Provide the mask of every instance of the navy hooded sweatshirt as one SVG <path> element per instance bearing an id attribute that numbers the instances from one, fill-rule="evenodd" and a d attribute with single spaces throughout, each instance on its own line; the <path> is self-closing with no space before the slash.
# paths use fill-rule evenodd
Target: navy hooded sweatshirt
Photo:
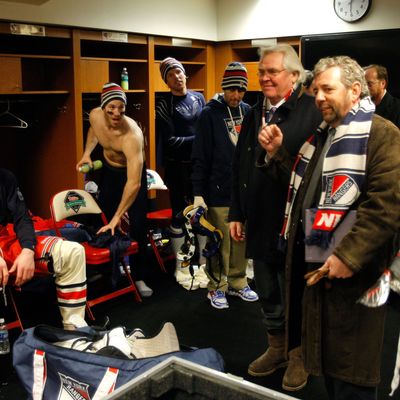
<path id="1" fill-rule="evenodd" d="M 197 130 L 193 145 L 192 154 L 192 176 L 193 192 L 194 196 L 202 196 L 209 207 L 229 207 L 231 194 L 232 170 L 232 162 L 238 136 L 240 132 L 243 117 L 251 107 L 247 103 L 241 102 L 237 108 L 230 108 L 228 112 L 228 106 L 223 97 L 223 94 L 217 94 L 213 99 L 208 102 L 202 111 L 198 121 Z"/>

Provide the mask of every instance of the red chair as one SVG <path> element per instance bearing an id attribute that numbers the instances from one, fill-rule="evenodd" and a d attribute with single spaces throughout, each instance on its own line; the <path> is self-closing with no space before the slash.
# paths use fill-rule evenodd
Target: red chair
<path id="1" fill-rule="evenodd" d="M 168 226 L 170 224 L 172 217 L 172 208 L 167 208 L 147 213 L 147 220 L 149 228 L 148 237 L 149 242 L 156 257 L 158 263 L 160 267 L 163 272 L 167 272 L 165 265 L 165 261 L 171 260 L 175 258 L 175 254 L 162 255 L 153 237 L 153 232 L 155 228 L 160 228 Z"/>
<path id="2" fill-rule="evenodd" d="M 107 224 L 107 219 L 91 194 L 81 189 L 70 189 L 59 192 L 53 196 L 50 202 L 50 209 L 55 231 L 58 236 L 62 236 L 59 228 L 57 222 L 67 219 L 72 219 L 79 215 L 96 214 L 100 216 L 103 224 Z M 125 262 L 123 258 L 137 252 L 138 248 L 137 242 L 133 241 L 121 257 L 121 262 L 128 280 L 128 286 L 111 292 L 96 298 L 87 300 L 87 310 L 89 317 L 93 320 L 95 319 L 91 310 L 91 307 L 127 293 L 132 292 L 136 301 L 141 303 L 141 298 Z M 82 243 L 85 249 L 87 267 L 91 267 L 103 265 L 109 265 L 111 258 L 110 250 L 107 248 L 99 248 L 91 246 L 88 242 Z"/>
<path id="3" fill-rule="evenodd" d="M 8 291 L 8 298 L 11 299 L 12 306 L 15 314 L 15 320 L 10 322 L 6 323 L 7 330 L 16 329 L 14 328 L 19 328 L 23 331 L 24 329 L 20 315 L 14 296 L 12 292 L 15 288 L 16 287 L 12 287 L 8 285 L 2 289 L 6 291 L 6 295 Z"/>

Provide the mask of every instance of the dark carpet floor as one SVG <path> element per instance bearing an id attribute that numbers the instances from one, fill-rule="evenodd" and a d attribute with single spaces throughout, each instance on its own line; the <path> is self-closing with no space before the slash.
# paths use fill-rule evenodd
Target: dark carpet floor
<path id="1" fill-rule="evenodd" d="M 181 344 L 198 347 L 214 347 L 223 357 L 226 364 L 226 372 L 243 378 L 254 383 L 299 399 L 316 400 L 328 400 L 321 377 L 311 377 L 306 387 L 300 391 L 293 393 L 284 392 L 281 386 L 283 369 L 268 377 L 255 379 L 247 374 L 247 365 L 267 348 L 267 340 L 264 328 L 261 323 L 260 307 L 258 302 L 247 303 L 237 298 L 229 298 L 230 309 L 218 310 L 211 307 L 206 297 L 207 293 L 205 289 L 188 292 L 178 285 L 171 274 L 163 274 L 153 265 L 148 280 L 149 285 L 155 290 L 152 297 L 143 299 L 141 304 L 135 303 L 130 294 L 93 307 L 97 322 L 101 322 L 105 316 L 109 316 L 113 327 L 120 325 L 130 328 L 141 328 L 149 335 L 156 334 L 164 322 L 170 321 L 174 324 Z M 379 390 L 379 400 L 392 399 L 388 395 L 394 367 L 400 323 L 400 300 L 396 297 L 389 308 L 383 354 L 382 373 L 382 380 Z M 54 325 L 60 324 L 57 308 L 53 299 L 33 292 L 19 295 L 18 301 L 26 327 L 33 326 L 39 323 Z M 1 378 L 0 399 L 25 399 L 26 395 L 12 366 L 10 357 L 0 355 L 0 374 Z M 17 337 L 17 329 L 10 332 L 12 342 Z M 396 394 L 400 399 L 400 388 Z"/>

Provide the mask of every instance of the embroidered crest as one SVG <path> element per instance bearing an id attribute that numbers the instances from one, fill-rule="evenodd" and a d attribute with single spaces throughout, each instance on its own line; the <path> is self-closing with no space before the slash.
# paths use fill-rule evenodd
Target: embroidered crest
<path id="1" fill-rule="evenodd" d="M 325 205 L 333 205 L 338 203 L 341 205 L 345 205 L 352 204 L 357 196 L 359 192 L 357 184 L 353 178 L 347 175 L 333 175 L 326 177 L 326 184 Z"/>
<path id="2" fill-rule="evenodd" d="M 63 374 L 59 373 L 60 381 L 61 382 L 60 391 L 58 396 L 58 400 L 91 400 L 89 395 L 88 390 L 89 385 L 85 383 L 80 382 L 70 377 Z"/>
<path id="3" fill-rule="evenodd" d="M 72 209 L 75 213 L 79 213 L 78 212 L 82 206 L 86 208 L 86 203 L 84 199 L 81 195 L 74 191 L 68 191 L 64 199 L 64 203 L 66 210 Z"/>

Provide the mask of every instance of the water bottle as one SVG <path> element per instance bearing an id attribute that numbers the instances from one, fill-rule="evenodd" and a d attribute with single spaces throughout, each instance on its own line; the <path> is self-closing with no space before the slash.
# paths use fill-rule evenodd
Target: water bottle
<path id="1" fill-rule="evenodd" d="M 127 90 L 129 90 L 129 78 L 127 68 L 123 68 L 121 75 L 121 85 L 122 89 Z"/>
<path id="2" fill-rule="evenodd" d="M 83 164 L 79 169 L 79 171 L 83 173 L 87 173 L 91 171 L 97 170 L 103 167 L 101 166 L 103 165 L 101 160 L 96 160 L 92 162 L 92 167 L 87 163 Z"/>
<path id="3" fill-rule="evenodd" d="M 4 318 L 0 318 L 0 354 L 6 354 L 10 353 L 10 345 L 8 331 L 5 322 Z"/>

